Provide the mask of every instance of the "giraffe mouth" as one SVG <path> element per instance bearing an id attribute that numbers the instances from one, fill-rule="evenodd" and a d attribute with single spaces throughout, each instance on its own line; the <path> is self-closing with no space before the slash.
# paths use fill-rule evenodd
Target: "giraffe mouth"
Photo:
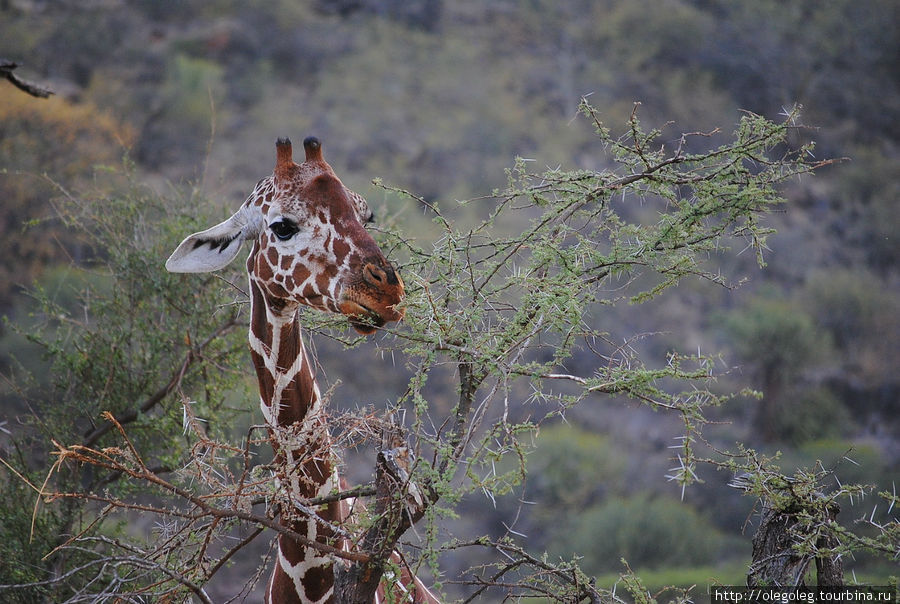
<path id="1" fill-rule="evenodd" d="M 355 301 L 349 300 L 343 300 L 339 306 L 341 313 L 347 316 L 350 323 L 359 334 L 366 335 L 370 335 L 385 324 L 386 320 L 377 312 Z"/>

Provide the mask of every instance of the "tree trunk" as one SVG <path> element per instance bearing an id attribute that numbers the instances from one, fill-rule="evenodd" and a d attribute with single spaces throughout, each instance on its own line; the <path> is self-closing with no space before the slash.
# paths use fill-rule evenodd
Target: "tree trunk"
<path id="1" fill-rule="evenodd" d="M 389 562 L 403 564 L 399 557 L 393 555 L 397 543 L 402 534 L 424 514 L 425 503 L 420 496 L 412 496 L 410 490 L 417 492 L 416 487 L 409 482 L 409 453 L 402 440 L 399 428 L 389 421 L 382 434 L 383 444 L 386 448 L 378 454 L 375 479 L 376 493 L 373 515 L 376 521 L 367 529 L 360 548 L 371 557 L 365 562 L 353 562 L 347 565 L 335 565 L 334 600 L 343 604 L 371 604 Z M 400 578 L 406 574 L 401 569 Z"/>
<path id="2" fill-rule="evenodd" d="M 805 587 L 804 577 L 814 556 L 798 554 L 793 548 L 798 509 L 793 507 L 786 510 L 777 510 L 765 501 L 763 508 L 760 525 L 752 541 L 752 560 L 747 580 L 748 587 Z M 843 585 L 843 572 L 841 560 L 837 556 L 816 557 L 817 581 L 818 586 L 836 586 Z M 831 548 L 837 546 L 837 539 L 832 536 L 820 538 L 816 545 L 821 548 Z M 834 521 L 840 509 L 836 504 L 831 504 L 827 511 L 827 521 Z"/>
<path id="3" fill-rule="evenodd" d="M 840 586 L 844 585 L 843 571 L 843 566 L 841 558 L 837 556 L 816 557 L 817 581 L 818 587 L 835 586 Z M 818 548 L 833 548 L 839 545 L 838 539 L 832 535 L 827 535 L 819 540 L 817 544 Z M 835 521 L 840 510 L 838 505 L 835 504 L 828 509 L 828 521 Z"/>

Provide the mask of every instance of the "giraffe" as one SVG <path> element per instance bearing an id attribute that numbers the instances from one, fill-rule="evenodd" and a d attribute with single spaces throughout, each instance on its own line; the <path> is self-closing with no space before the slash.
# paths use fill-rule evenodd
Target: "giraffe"
<path id="1" fill-rule="evenodd" d="M 403 319 L 404 283 L 363 226 L 374 218 L 364 198 L 346 188 L 323 158 L 320 141 L 312 136 L 304 140 L 305 162 L 294 163 L 290 139 L 277 139 L 274 174 L 261 180 L 235 214 L 222 223 L 187 237 L 165 262 L 169 272 L 210 272 L 224 267 L 236 257 L 244 241 L 253 242 L 246 266 L 249 277 L 251 308 L 249 346 L 259 385 L 260 405 L 276 455 L 290 470 L 278 486 L 300 500 L 329 494 L 341 486 L 313 364 L 305 349 L 298 314 L 302 305 L 347 316 L 352 326 L 361 334 L 370 334 L 386 323 Z M 334 601 L 334 557 L 281 533 L 277 540 L 277 559 L 266 590 L 266 603 L 275 604 L 299 602 L 320 604 Z M 350 547 L 339 526 L 351 511 L 346 500 L 321 506 L 314 515 L 302 509 L 282 510 L 280 522 L 307 539 L 346 550 Z M 391 559 L 401 567 L 401 577 L 390 597 L 392 602 L 437 603 L 436 597 L 410 572 L 395 551 Z M 375 597 L 376 604 L 385 601 L 388 589 L 383 580 Z"/>

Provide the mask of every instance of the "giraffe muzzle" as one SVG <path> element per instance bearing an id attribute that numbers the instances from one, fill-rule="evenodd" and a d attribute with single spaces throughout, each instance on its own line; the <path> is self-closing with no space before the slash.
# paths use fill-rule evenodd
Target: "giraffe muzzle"
<path id="1" fill-rule="evenodd" d="M 405 314 L 403 308 L 397 308 L 404 298 L 404 284 L 390 263 L 381 263 L 367 262 L 363 267 L 359 279 L 355 285 L 346 290 L 339 304 L 339 311 L 349 318 L 351 324 L 361 334 L 368 335 L 389 322 L 402 320 Z"/>
<path id="2" fill-rule="evenodd" d="M 350 300 L 345 300 L 340 303 L 339 308 L 342 314 L 347 316 L 351 324 L 357 332 L 363 335 L 370 335 L 385 324 L 388 320 L 375 311 L 357 302 Z"/>

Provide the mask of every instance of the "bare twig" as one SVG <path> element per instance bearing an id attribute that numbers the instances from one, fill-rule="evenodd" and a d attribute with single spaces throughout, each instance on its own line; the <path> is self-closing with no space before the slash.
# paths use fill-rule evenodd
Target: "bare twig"
<path id="1" fill-rule="evenodd" d="M 21 90 L 32 96 L 40 98 L 46 98 L 55 93 L 51 90 L 40 86 L 31 82 L 18 77 L 13 71 L 20 66 L 16 62 L 6 59 L 0 59 L 0 76 L 6 79 L 15 86 Z"/>

